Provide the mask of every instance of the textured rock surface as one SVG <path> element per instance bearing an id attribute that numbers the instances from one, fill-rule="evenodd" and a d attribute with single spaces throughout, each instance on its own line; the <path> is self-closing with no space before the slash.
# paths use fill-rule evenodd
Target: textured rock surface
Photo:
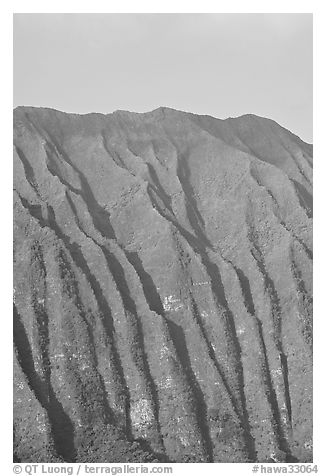
<path id="1" fill-rule="evenodd" d="M 14 110 L 14 396 L 14 444 L 16 461 L 174 461 L 181 462 L 312 461 L 312 147 L 271 120 L 249 115 L 224 121 L 163 108 L 145 114 L 127 113 L 73 115 L 53 110 L 21 107 Z"/>

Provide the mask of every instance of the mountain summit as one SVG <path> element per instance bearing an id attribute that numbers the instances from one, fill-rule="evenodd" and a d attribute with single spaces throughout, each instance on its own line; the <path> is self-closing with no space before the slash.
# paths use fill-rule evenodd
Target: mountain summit
<path id="1" fill-rule="evenodd" d="M 312 146 L 271 120 L 251 115 L 223 120 L 162 108 L 143 114 L 120 111 L 110 114 L 68 114 L 45 108 L 19 107 L 14 110 L 14 460 L 25 462 L 137 462 L 156 461 L 191 462 L 312 461 Z"/>

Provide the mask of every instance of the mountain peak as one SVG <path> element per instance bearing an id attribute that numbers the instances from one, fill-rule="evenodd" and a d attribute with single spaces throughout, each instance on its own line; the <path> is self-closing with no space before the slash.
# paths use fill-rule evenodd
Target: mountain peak
<path id="1" fill-rule="evenodd" d="M 273 121 L 252 115 L 223 120 L 162 107 L 146 113 L 119 111 L 108 114 L 70 114 L 46 108 L 21 107 L 14 109 L 14 459 L 23 462 L 225 462 L 312 462 L 312 148 Z"/>

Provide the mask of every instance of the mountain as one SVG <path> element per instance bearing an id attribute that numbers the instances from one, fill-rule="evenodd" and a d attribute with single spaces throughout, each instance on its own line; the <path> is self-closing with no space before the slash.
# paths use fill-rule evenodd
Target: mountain
<path id="1" fill-rule="evenodd" d="M 119 111 L 107 115 L 97 114 L 75 115 L 44 108 L 17 107 L 14 113 L 14 461 L 140 462 L 153 461 L 190 462 L 312 461 L 312 146 L 271 120 L 251 115 L 223 120 L 162 108 L 142 114 Z"/>

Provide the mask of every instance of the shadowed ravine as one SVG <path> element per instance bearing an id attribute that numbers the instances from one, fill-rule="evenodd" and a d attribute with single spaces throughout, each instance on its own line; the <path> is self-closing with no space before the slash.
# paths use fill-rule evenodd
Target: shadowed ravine
<path id="1" fill-rule="evenodd" d="M 198 116 L 165 108 L 142 114 L 119 111 L 111 114 L 74 115 L 49 109 L 19 107 L 14 110 L 14 460 L 21 462 L 167 462 L 312 462 L 312 147 L 268 119 L 252 116 L 223 121 L 207 116 Z"/>

